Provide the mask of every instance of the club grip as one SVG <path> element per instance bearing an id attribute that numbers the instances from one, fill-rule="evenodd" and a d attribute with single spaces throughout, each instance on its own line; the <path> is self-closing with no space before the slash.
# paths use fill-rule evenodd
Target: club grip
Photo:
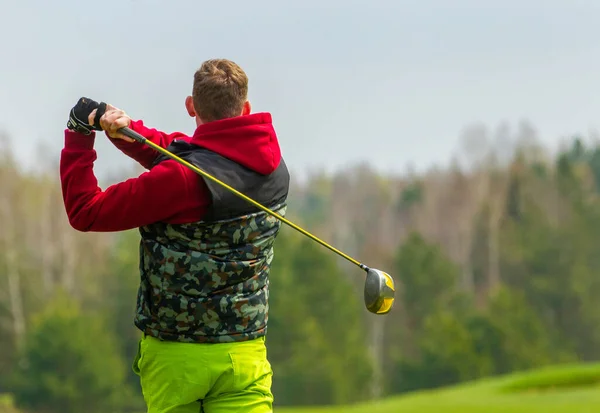
<path id="1" fill-rule="evenodd" d="M 138 142 L 143 143 L 146 141 L 146 138 L 134 131 L 127 127 L 125 127 L 120 129 L 117 131 L 128 137 L 133 139 Z"/>

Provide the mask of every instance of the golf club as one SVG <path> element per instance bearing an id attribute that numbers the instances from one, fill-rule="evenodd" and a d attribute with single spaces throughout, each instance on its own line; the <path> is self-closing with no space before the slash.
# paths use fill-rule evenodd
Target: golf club
<path id="1" fill-rule="evenodd" d="M 393 278 L 388 274 L 380 270 L 371 268 L 344 253 L 318 238 L 287 219 L 274 212 L 223 182 L 167 150 L 148 140 L 138 133 L 126 127 L 119 129 L 119 132 L 132 139 L 148 146 L 165 155 L 206 178 L 222 186 L 243 199 L 320 244 L 361 268 L 367 273 L 364 288 L 364 302 L 367 309 L 372 313 L 381 315 L 389 313 L 393 306 L 395 295 L 395 288 Z"/>

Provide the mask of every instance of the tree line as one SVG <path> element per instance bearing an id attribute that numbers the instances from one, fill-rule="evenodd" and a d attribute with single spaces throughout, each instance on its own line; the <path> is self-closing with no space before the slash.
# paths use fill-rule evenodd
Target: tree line
<path id="1" fill-rule="evenodd" d="M 463 131 L 463 166 L 458 158 L 448 167 L 390 177 L 377 173 L 367 165 L 359 165 L 331 175 L 316 173 L 305 185 L 293 184 L 290 195 L 290 217 L 313 233 L 369 265 L 391 273 L 397 284 L 396 305 L 390 314 L 382 317 L 367 313 L 362 302 L 363 272 L 285 225 L 277 240 L 271 278 L 271 307 L 267 345 L 273 369 L 276 405 L 344 404 L 558 363 L 600 360 L 600 314 L 595 305 L 600 294 L 600 204 L 600 146 L 595 140 L 572 137 L 554 155 L 540 144 L 532 126 L 523 122 L 514 131 L 504 124 L 492 131 L 478 124 Z M 6 147 L 0 154 L 0 393 L 11 393 L 18 407 L 25 411 L 72 412 L 86 411 L 143 412 L 138 380 L 131 368 L 139 334 L 132 323 L 139 277 L 137 255 L 138 234 L 135 230 L 111 234 L 83 234 L 71 229 L 65 217 L 55 164 L 35 173 L 21 171 Z"/>

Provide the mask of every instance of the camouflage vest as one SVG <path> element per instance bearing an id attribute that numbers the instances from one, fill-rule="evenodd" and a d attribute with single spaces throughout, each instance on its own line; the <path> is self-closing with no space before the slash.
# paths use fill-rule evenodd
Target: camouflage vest
<path id="1" fill-rule="evenodd" d="M 168 341 L 217 343 L 249 340 L 266 335 L 268 320 L 269 270 L 274 255 L 273 244 L 281 226 L 279 221 L 209 179 L 204 179 L 212 197 L 212 206 L 201 222 L 177 225 L 157 223 L 140 228 L 140 269 L 141 281 L 138 293 L 135 325 L 146 334 Z M 187 143 L 175 141 L 168 149 L 177 155 L 280 214 L 284 217 L 289 184 L 289 174 L 284 161 L 271 175 L 263 176 L 215 153 Z M 168 159 L 161 155 L 154 164 Z"/>

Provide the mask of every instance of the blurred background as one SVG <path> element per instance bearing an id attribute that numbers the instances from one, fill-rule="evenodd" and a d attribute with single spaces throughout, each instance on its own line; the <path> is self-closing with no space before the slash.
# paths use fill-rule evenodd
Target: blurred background
<path id="1" fill-rule="evenodd" d="M 187 0 L 106 0 L 102 2 L 0 0 L 0 257 L 0 412 L 91 412 L 140 413 L 145 410 L 137 378 L 131 369 L 139 335 L 132 322 L 138 283 L 138 233 L 82 234 L 69 227 L 63 207 L 57 167 L 68 113 L 81 95 L 108 102 L 157 129 L 193 133 L 194 125 L 183 108 L 195 71 L 205 59 L 224 56 L 240 64 L 248 73 L 253 111 L 272 113 L 284 155 L 292 174 L 289 217 L 315 234 L 371 266 L 387 270 L 397 281 L 397 298 L 393 312 L 381 318 L 366 312 L 362 300 L 363 273 L 286 226 L 277 241 L 271 279 L 271 306 L 268 342 L 277 412 L 600 412 L 600 178 L 600 44 L 600 3 L 589 0 L 399 0 L 206 2 Z M 103 188 L 142 171 L 99 134 L 96 172 Z"/>

